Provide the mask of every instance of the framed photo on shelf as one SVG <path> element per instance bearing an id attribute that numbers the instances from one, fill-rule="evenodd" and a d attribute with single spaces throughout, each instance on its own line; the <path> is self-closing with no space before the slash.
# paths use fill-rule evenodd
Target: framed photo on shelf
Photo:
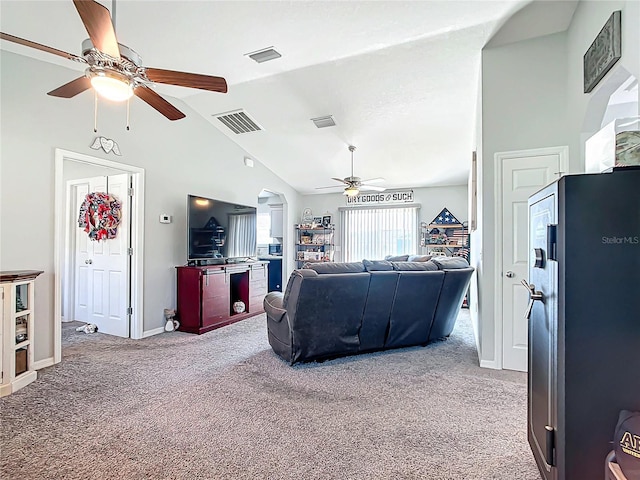
<path id="1" fill-rule="evenodd" d="M 322 217 L 322 226 L 326 228 L 327 228 L 331 225 L 331 221 L 332 219 L 331 215 L 326 215 Z"/>
<path id="2" fill-rule="evenodd" d="M 313 243 L 317 245 L 322 245 L 331 243 L 331 233 L 316 233 L 313 237 Z"/>
<path id="3" fill-rule="evenodd" d="M 321 226 L 322 224 L 322 217 L 313 217 L 313 222 L 314 226 Z"/>
<path id="4" fill-rule="evenodd" d="M 302 251 L 298 251 L 297 254 L 297 260 L 302 261 L 304 261 L 304 252 Z"/>

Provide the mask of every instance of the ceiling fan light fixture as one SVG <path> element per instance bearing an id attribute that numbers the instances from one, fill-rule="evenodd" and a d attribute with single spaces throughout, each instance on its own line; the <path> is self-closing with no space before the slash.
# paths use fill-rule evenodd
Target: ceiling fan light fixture
<path id="1" fill-rule="evenodd" d="M 353 197 L 358 195 L 360 193 L 358 188 L 354 186 L 349 186 L 344 190 L 344 194 L 349 197 Z"/>
<path id="2" fill-rule="evenodd" d="M 120 73 L 106 70 L 90 71 L 89 76 L 92 86 L 98 94 L 102 97 L 112 101 L 119 102 L 127 100 L 133 95 L 133 86 L 130 80 L 127 76 Z"/>

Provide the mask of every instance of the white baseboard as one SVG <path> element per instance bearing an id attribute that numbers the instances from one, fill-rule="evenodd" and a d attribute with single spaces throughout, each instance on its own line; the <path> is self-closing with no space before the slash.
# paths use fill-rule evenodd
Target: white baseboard
<path id="1" fill-rule="evenodd" d="M 497 366 L 497 364 L 495 360 L 488 361 L 490 360 L 481 360 L 480 363 L 480 367 L 483 368 L 500 370 L 502 369 Z"/>
<path id="2" fill-rule="evenodd" d="M 146 338 L 155 335 L 160 334 L 164 332 L 164 327 L 160 327 L 155 329 L 146 331 L 143 332 L 142 338 Z"/>
<path id="3" fill-rule="evenodd" d="M 37 361 L 34 361 L 33 366 L 34 369 L 37 370 L 51 366 L 55 365 L 54 358 L 55 357 L 52 357 Z"/>

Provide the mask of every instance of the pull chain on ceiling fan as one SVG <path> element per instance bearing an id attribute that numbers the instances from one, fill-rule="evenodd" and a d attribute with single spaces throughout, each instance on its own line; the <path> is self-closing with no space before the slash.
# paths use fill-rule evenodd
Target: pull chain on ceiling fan
<path id="1" fill-rule="evenodd" d="M 379 177 L 367 180 L 363 180 L 359 177 L 354 176 L 354 152 L 357 148 L 351 144 L 348 148 L 351 153 L 351 176 L 347 177 L 343 179 L 332 177 L 332 180 L 340 182 L 346 185 L 343 194 L 347 196 L 356 196 L 363 190 L 384 191 L 385 187 L 370 185 L 370 183 L 375 183 L 384 181 L 384 179 Z M 316 189 L 336 188 L 337 186 L 316 187 Z"/>
<path id="2" fill-rule="evenodd" d="M 186 115 L 171 104 L 152 89 L 154 83 L 174 85 L 224 93 L 228 92 L 225 78 L 220 77 L 190 73 L 147 67 L 143 67 L 141 57 L 132 49 L 118 42 L 115 33 L 115 22 L 107 8 L 93 0 L 73 0 L 74 5 L 90 37 L 82 43 L 82 57 L 2 32 L 0 32 L 0 39 L 8 41 L 39 50 L 88 65 L 84 76 L 78 78 L 49 92 L 48 95 L 64 98 L 71 98 L 91 88 L 99 95 L 113 101 L 124 101 L 135 95 L 170 120 L 179 120 Z M 112 10 L 115 18 L 115 0 L 112 0 Z"/>

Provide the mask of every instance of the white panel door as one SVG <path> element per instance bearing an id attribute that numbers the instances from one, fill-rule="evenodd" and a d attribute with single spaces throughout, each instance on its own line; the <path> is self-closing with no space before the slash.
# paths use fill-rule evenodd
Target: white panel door
<path id="1" fill-rule="evenodd" d="M 528 197 L 557 178 L 561 163 L 559 153 L 541 155 L 533 153 L 519 152 L 517 156 L 502 156 L 502 213 L 502 278 L 503 364 L 504 369 L 527 371 L 528 333 L 528 323 L 524 316 L 528 302 L 528 293 L 521 283 L 523 279 L 528 279 Z"/>
<path id="2" fill-rule="evenodd" d="M 129 258 L 128 254 L 129 238 L 129 199 L 128 195 L 129 177 L 128 173 L 88 179 L 88 192 L 107 192 L 117 198 L 122 204 L 122 215 L 116 238 L 97 241 L 89 240 L 87 234 L 79 227 L 76 239 L 76 286 L 75 319 L 96 324 L 99 332 L 125 337 L 129 337 L 129 317 L 127 310 L 129 303 Z M 85 196 L 78 195 L 81 204 Z"/>

